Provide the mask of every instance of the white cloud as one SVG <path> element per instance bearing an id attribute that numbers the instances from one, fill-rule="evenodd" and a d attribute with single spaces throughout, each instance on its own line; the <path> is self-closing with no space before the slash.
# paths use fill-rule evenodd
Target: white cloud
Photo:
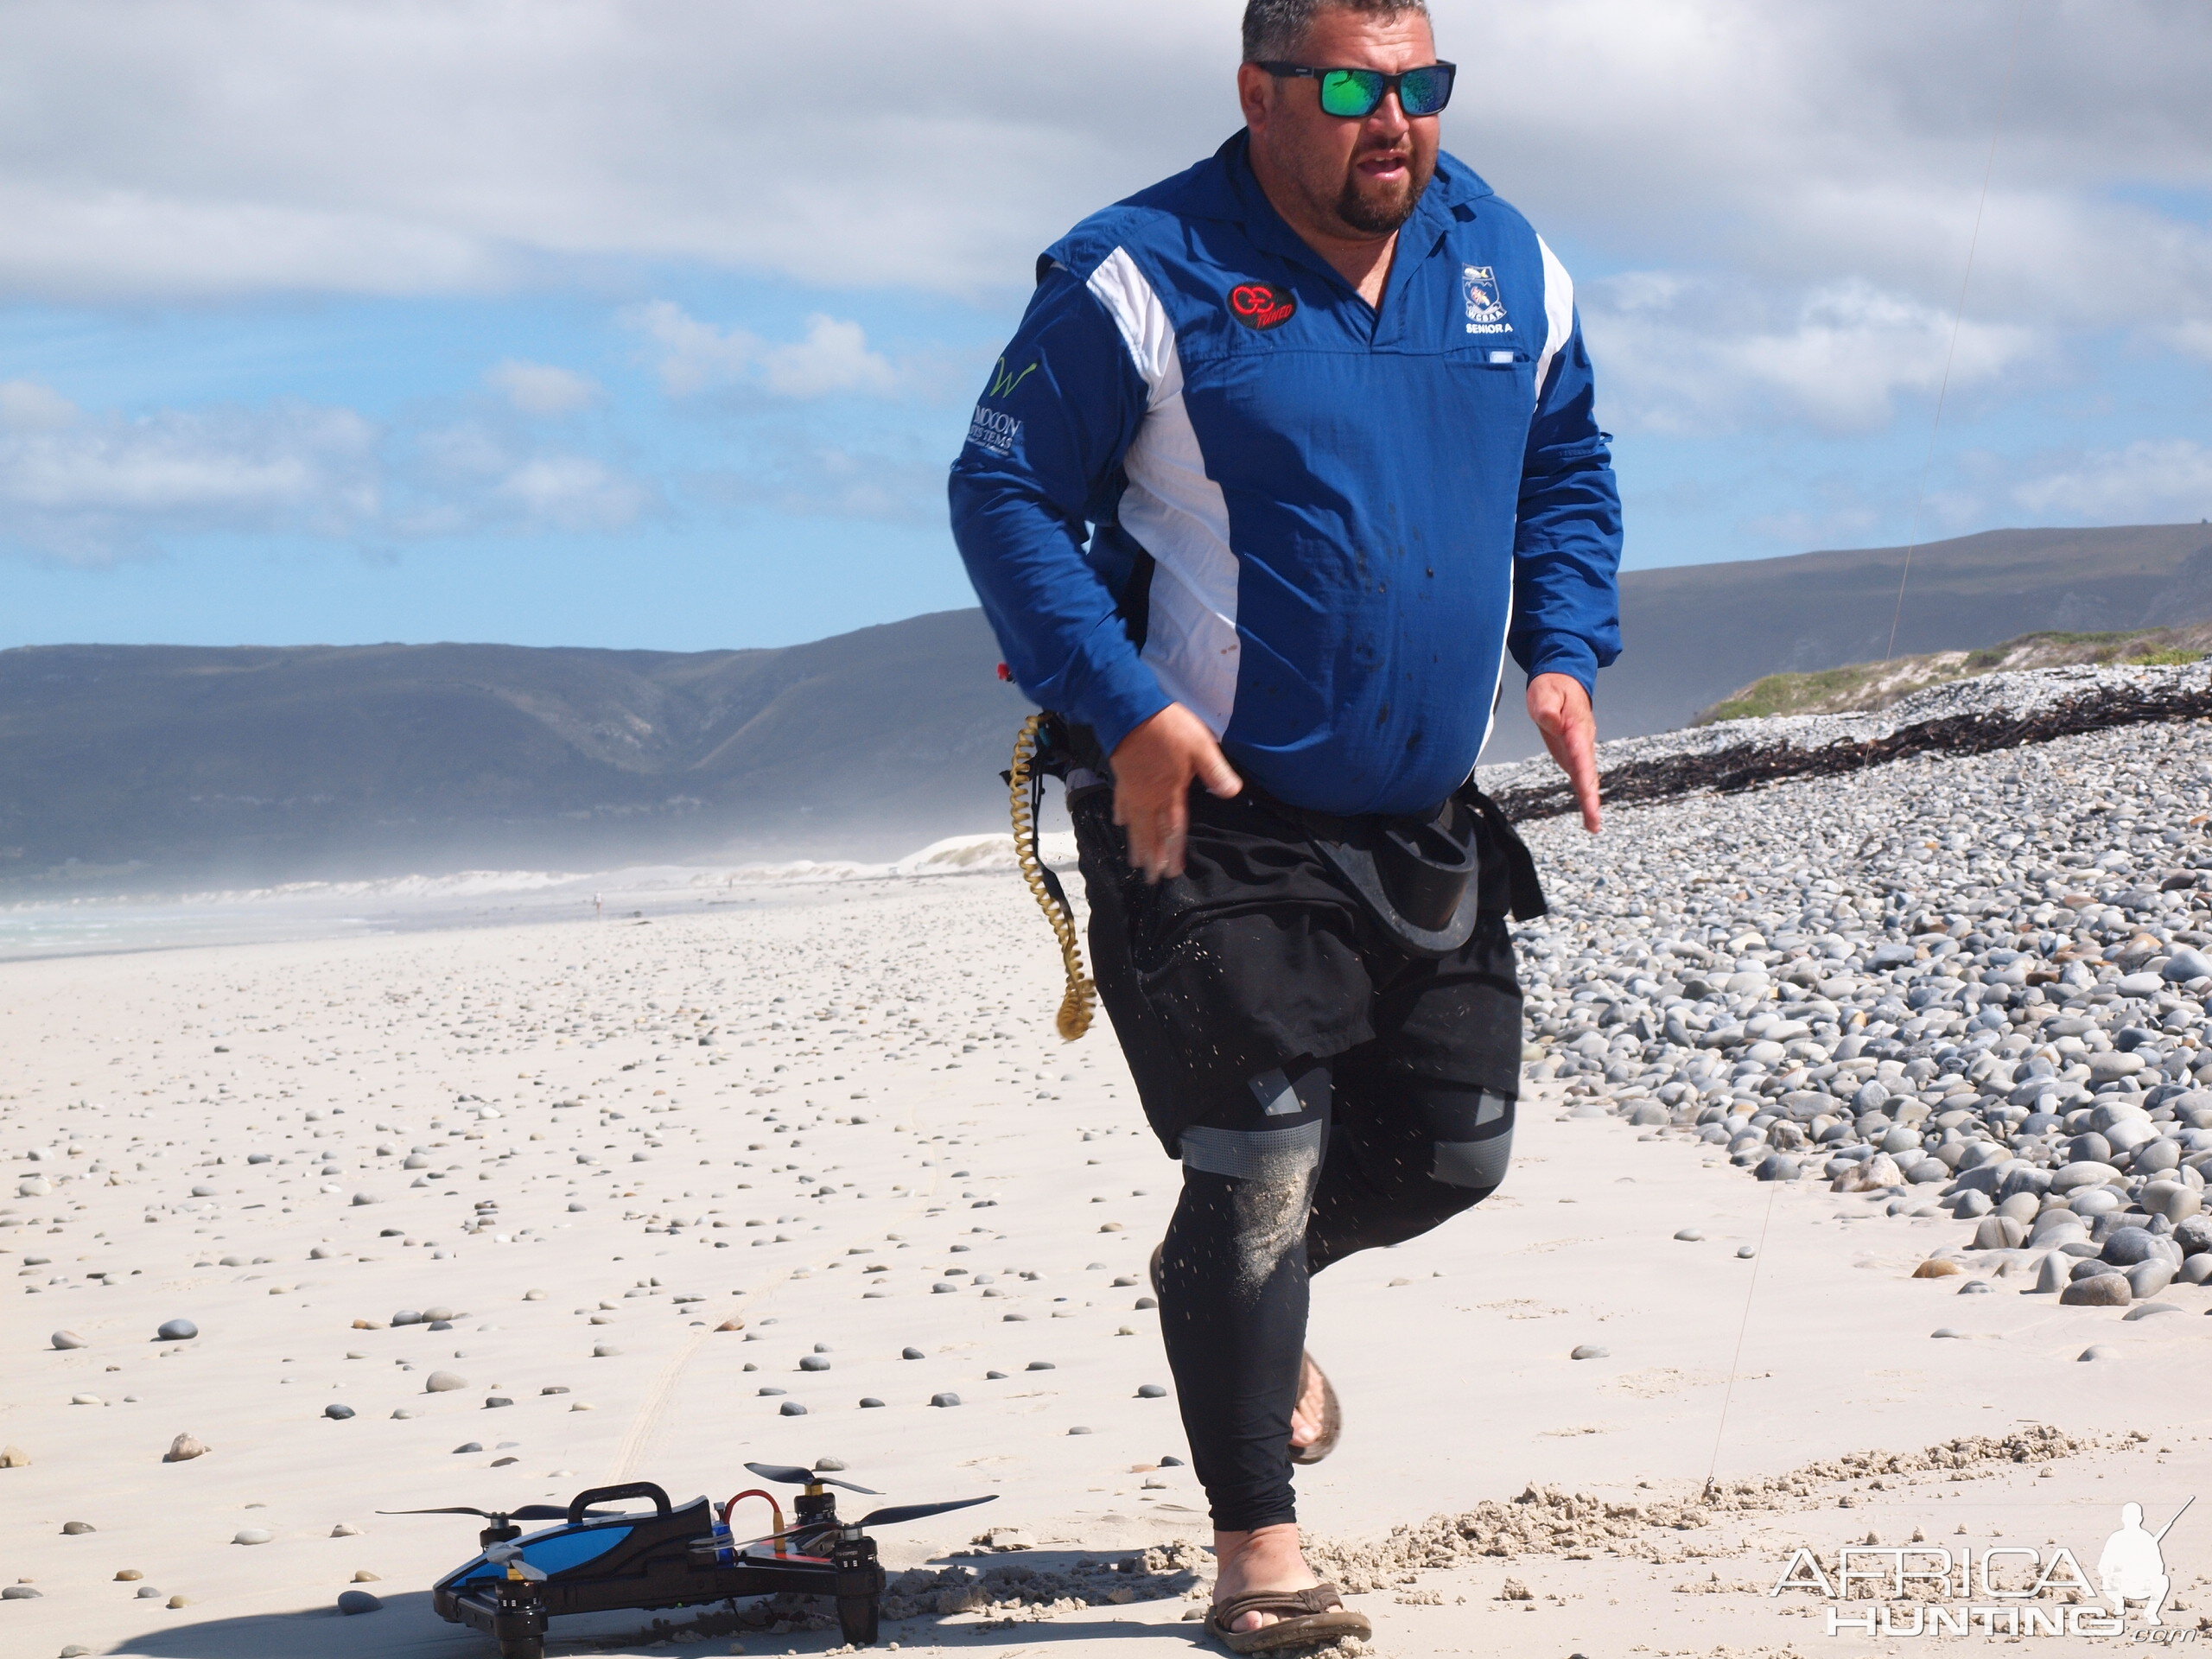
<path id="1" fill-rule="evenodd" d="M 591 457 L 571 454 L 531 457 L 508 471 L 492 491 L 495 498 L 514 505 L 530 521 L 567 531 L 616 531 L 634 522 L 648 502 L 645 488 Z"/>
<path id="2" fill-rule="evenodd" d="M 143 552 L 158 533 L 232 531 L 343 536 L 374 519 L 380 502 L 374 428 L 351 410 L 287 404 L 268 410 L 170 410 L 137 418 L 108 417 L 16 431 L 0 437 L 0 501 L 7 535 L 35 551 L 73 563 L 99 564 Z"/>
<path id="3" fill-rule="evenodd" d="M 2212 447 L 2186 439 L 2139 441 L 2117 450 L 2094 452 L 2051 465 L 2038 476 L 2013 486 L 2012 499 L 2030 512 L 2045 519 L 2112 523 L 2180 522 L 2212 516 Z"/>
<path id="4" fill-rule="evenodd" d="M 2190 355 L 2212 363 L 2212 319 L 2193 319 L 2179 324 L 2170 332 L 2169 340 L 2175 347 Z"/>
<path id="5" fill-rule="evenodd" d="M 560 367 L 510 358 L 495 365 L 485 376 L 486 385 L 505 395 L 517 410 L 530 415 L 550 416 L 573 412 L 590 405 L 600 397 L 601 389 L 593 378 Z"/>
<path id="6" fill-rule="evenodd" d="M 353 543 L 369 537 L 421 540 L 465 534 L 619 531 L 653 507 L 654 492 L 604 461 L 576 454 L 534 452 L 472 425 L 397 435 L 348 409 L 285 403 L 259 410 L 228 407 L 161 410 L 136 417 L 81 415 L 48 391 L 42 399 L 22 392 L 20 382 L 0 386 L 0 545 L 67 563 L 98 567 L 156 552 L 175 537 L 211 533 L 302 537 Z M 42 421 L 9 418 L 26 408 Z"/>
<path id="7" fill-rule="evenodd" d="M 48 429 L 72 424 L 80 413 L 73 404 L 47 386 L 25 379 L 12 379 L 0 383 L 0 430 L 22 431 Z"/>
<path id="8" fill-rule="evenodd" d="M 0 18 L 0 291 L 52 298 L 310 290 L 372 294 L 483 291 L 622 262 L 686 261 L 850 288 L 1020 290 L 1035 251 L 1080 216 L 1202 156 L 1233 127 L 1236 0 L 974 0 L 953 11 L 900 0 L 823 0 L 805 8 L 660 4 L 641 0 L 298 4 L 296 0 L 181 0 L 133 10 L 129 29 L 77 0 L 16 0 Z M 1440 48 L 1469 65 L 1446 138 L 1553 234 L 1620 264 L 1731 270 L 1797 289 L 1853 279 L 1942 306 L 1955 290 L 2018 1 L 1770 0 L 1433 0 Z M 2195 7 L 2107 0 L 2030 16 L 2005 113 L 1977 284 L 1996 318 L 2165 323 L 2211 315 L 2212 229 L 2123 200 L 2126 187 L 2202 188 L 2208 145 L 2201 115 L 2212 42 Z M 834 98 L 803 132 L 762 115 L 745 86 L 753 66 L 812 61 L 838 41 Z"/>
<path id="9" fill-rule="evenodd" d="M 808 400 L 845 392 L 887 395 L 898 389 L 899 376 L 887 359 L 868 349 L 861 325 L 819 314 L 809 316 L 805 336 L 797 342 L 771 343 L 740 327 L 725 330 L 696 318 L 672 302 L 658 300 L 625 309 L 621 320 L 660 347 L 655 365 L 664 388 L 673 396 L 688 396 L 718 385 L 753 385 L 781 397 Z"/>
<path id="10" fill-rule="evenodd" d="M 1961 392 L 1999 378 L 2026 359 L 2037 341 L 2024 327 L 1966 321 L 1952 349 L 1952 319 L 1934 307 L 1852 279 L 1790 296 L 1661 272 L 1643 272 L 1585 285 L 1580 291 L 1586 336 L 1604 370 L 1603 392 L 1608 422 L 1623 429 L 1673 435 L 1707 434 L 1782 416 L 1832 433 L 1865 432 L 1887 425 L 1901 393 L 1931 398 L 1942 383 L 1948 358 L 1951 389 Z"/>

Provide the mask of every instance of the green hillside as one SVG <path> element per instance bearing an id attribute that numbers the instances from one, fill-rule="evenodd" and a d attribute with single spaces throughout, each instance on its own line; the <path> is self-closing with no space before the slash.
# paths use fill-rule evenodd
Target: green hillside
<path id="1" fill-rule="evenodd" d="M 1769 674 L 1699 713 L 1694 723 L 1701 726 L 1725 721 L 1774 715 L 1826 714 L 1878 710 L 1932 685 L 1994 672 L 2076 664 L 2175 664 L 2198 661 L 2212 652 L 2212 622 L 2182 626 L 2098 632 L 2040 632 L 2025 634 L 1997 645 L 1970 651 L 1946 651 L 1808 672 Z"/>

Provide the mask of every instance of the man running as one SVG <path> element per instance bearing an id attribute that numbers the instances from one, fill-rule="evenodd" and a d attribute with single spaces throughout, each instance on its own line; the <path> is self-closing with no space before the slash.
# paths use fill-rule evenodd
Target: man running
<path id="1" fill-rule="evenodd" d="M 1526 851 L 1470 783 L 1510 653 L 1528 676 L 1527 705 L 1594 832 L 1599 825 L 1591 686 L 1618 651 L 1618 499 L 1567 272 L 1521 215 L 1439 146 L 1439 118 L 1453 86 L 1421 0 L 1249 0 L 1237 85 L 1246 127 L 1198 165 L 1086 220 L 1039 259 L 1036 292 L 978 407 L 950 482 L 953 531 L 1018 683 L 1053 712 L 1087 890 L 1097 982 L 1154 1130 L 1184 1166 L 1182 1195 L 1154 1269 L 1183 1419 L 1217 1532 L 1213 1631 L 1239 1652 L 1367 1633 L 1300 1555 L 1290 1470 L 1335 1444 L 1335 1396 L 1303 1351 L 1309 1274 L 1350 1253 L 1414 1237 L 1481 1200 L 1504 1175 L 1519 1077 L 1521 1002 L 1505 917 L 1541 912 Z"/>

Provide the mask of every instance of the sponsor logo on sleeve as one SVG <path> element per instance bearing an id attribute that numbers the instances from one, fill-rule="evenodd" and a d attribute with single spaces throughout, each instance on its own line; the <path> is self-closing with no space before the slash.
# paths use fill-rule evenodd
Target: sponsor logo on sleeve
<path id="1" fill-rule="evenodd" d="M 1000 457 L 1010 455 L 1020 436 L 1022 423 L 1020 419 L 988 405 L 989 399 L 1008 397 L 1039 365 L 1035 360 L 1018 371 L 1010 371 L 1004 357 L 998 359 L 983 400 L 976 405 L 972 416 L 967 442 Z"/>
<path id="2" fill-rule="evenodd" d="M 1242 324 L 1263 332 L 1278 327 L 1290 320 L 1296 311 L 1296 302 L 1290 295 L 1263 283 L 1246 283 L 1231 289 L 1227 301 L 1231 313 Z"/>
<path id="3" fill-rule="evenodd" d="M 1506 319 L 1506 308 L 1503 302 L 1493 267 L 1463 266 L 1462 284 L 1466 319 L 1466 333 L 1478 334 L 1512 334 L 1513 327 Z"/>

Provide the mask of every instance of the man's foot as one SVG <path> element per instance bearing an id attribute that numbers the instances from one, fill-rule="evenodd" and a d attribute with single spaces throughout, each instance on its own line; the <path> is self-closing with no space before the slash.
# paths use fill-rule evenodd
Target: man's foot
<path id="1" fill-rule="evenodd" d="M 1283 1523 L 1248 1531 L 1216 1533 L 1217 1577 L 1212 1598 L 1217 1606 L 1243 1596 L 1266 1592 L 1294 1592 L 1312 1587 L 1320 1582 L 1303 1559 L 1297 1524 Z M 1230 1623 L 1230 1630 L 1239 1633 L 1256 1630 L 1278 1621 L 1279 1615 L 1269 1612 L 1247 1612 Z"/>

